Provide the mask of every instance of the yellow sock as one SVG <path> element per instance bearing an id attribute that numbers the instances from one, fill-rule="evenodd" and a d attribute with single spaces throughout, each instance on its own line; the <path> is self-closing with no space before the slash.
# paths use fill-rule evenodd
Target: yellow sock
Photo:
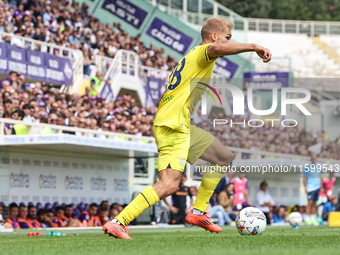
<path id="1" fill-rule="evenodd" d="M 156 192 L 152 186 L 149 186 L 149 187 L 145 189 L 132 201 L 123 209 L 120 214 L 115 217 L 121 224 L 126 226 L 133 220 L 139 216 L 144 211 L 155 204 L 160 200 Z"/>
<path id="2" fill-rule="evenodd" d="M 202 181 L 198 191 L 197 197 L 194 205 L 193 208 L 199 210 L 203 212 L 207 211 L 208 204 L 211 197 L 216 187 L 223 176 L 223 172 L 211 171 L 213 169 L 209 169 L 209 171 L 206 171 L 203 175 Z M 213 165 L 208 165 L 211 166 Z"/>

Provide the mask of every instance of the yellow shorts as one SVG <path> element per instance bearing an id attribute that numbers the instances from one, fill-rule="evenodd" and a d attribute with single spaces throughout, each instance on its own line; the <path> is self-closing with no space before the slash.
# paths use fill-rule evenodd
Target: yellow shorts
<path id="1" fill-rule="evenodd" d="M 200 128 L 199 128 L 194 125 L 190 125 L 190 133 L 186 134 L 175 130 L 165 126 L 153 126 L 153 132 L 156 142 L 158 148 L 159 156 L 158 161 L 159 171 L 169 168 L 174 170 L 178 170 L 183 172 L 185 168 L 186 162 L 193 164 L 213 142 L 215 138 L 214 136 Z"/>

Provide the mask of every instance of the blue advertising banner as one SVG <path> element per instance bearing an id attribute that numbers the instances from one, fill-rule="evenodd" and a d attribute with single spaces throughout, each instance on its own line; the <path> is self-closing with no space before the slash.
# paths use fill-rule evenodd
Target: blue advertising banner
<path id="1" fill-rule="evenodd" d="M 15 71 L 21 74 L 26 75 L 27 73 L 26 56 L 26 52 L 25 49 L 15 46 L 8 44 L 6 44 L 7 51 L 8 55 L 7 54 L 8 60 L 8 71 Z"/>
<path id="2" fill-rule="evenodd" d="M 30 50 L 22 48 L 5 43 L 0 43 L 0 73 L 7 73 L 11 71 L 15 71 L 26 76 L 27 78 L 35 80 L 39 80 L 49 82 L 60 85 L 72 85 L 73 79 L 73 70 L 72 65 L 70 59 L 63 58 L 43 52 Z"/>
<path id="3" fill-rule="evenodd" d="M 105 0 L 102 6 L 102 8 L 110 12 L 129 23 L 131 25 L 139 29 L 145 19 L 146 15 L 147 17 L 147 12 L 143 10 L 126 0 Z"/>
<path id="4" fill-rule="evenodd" d="M 283 87 L 288 87 L 289 85 L 289 72 L 265 72 L 261 73 L 253 72 L 246 72 L 248 73 L 244 73 L 243 78 L 243 89 L 252 88 L 254 92 L 255 91 L 270 91 L 274 88 L 280 89 Z"/>
<path id="5" fill-rule="evenodd" d="M 223 58 L 218 58 L 215 63 L 215 67 L 213 72 L 219 75 L 224 77 L 229 81 L 230 81 L 236 72 L 238 68 L 238 65 L 230 60 L 226 58 L 222 57 Z"/>
<path id="6" fill-rule="evenodd" d="M 145 101 L 147 106 L 156 106 L 164 90 L 166 83 L 165 79 L 147 77 L 147 82 L 145 87 L 146 99 Z"/>
<path id="7" fill-rule="evenodd" d="M 152 37 L 161 42 L 167 46 L 173 49 L 182 54 L 185 54 L 193 39 L 193 38 L 185 34 L 168 24 L 161 20 L 156 17 L 155 17 L 153 21 L 149 27 L 147 31 L 147 34 Z"/>
<path id="8" fill-rule="evenodd" d="M 28 62 L 27 71 L 27 78 L 32 79 L 40 80 L 45 78 L 46 76 L 45 67 L 45 63 L 44 53 L 38 51 L 28 50 L 27 51 L 27 64 Z"/>
<path id="9" fill-rule="evenodd" d="M 58 84 L 64 81 L 65 81 L 65 84 L 72 83 L 72 73 L 73 73 L 71 64 L 69 59 L 64 59 L 51 54 L 47 54 L 45 55 L 46 65 L 46 81 Z"/>

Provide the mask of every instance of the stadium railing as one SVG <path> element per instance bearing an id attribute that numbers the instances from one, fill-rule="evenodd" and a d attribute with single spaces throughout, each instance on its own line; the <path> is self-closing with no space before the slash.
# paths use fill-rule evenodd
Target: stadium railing
<path id="1" fill-rule="evenodd" d="M 109 78 L 109 75 L 114 71 L 142 78 L 143 76 L 152 77 L 163 78 L 167 78 L 170 74 L 170 72 L 155 68 L 142 65 L 139 56 L 135 52 L 131 51 L 123 50 L 119 50 L 114 58 L 106 57 L 97 55 L 95 59 L 97 69 L 108 76 L 104 78 Z"/>
<path id="2" fill-rule="evenodd" d="M 143 140 L 144 143 L 148 143 L 155 144 L 155 140 L 154 137 L 139 136 L 121 133 L 106 131 L 100 131 L 89 129 L 74 127 L 62 126 L 58 125 L 35 123 L 29 123 L 18 120 L 14 120 L 10 119 L 0 118 L 0 136 L 4 136 L 4 129 L 7 124 L 24 124 L 27 128 L 27 135 L 33 135 L 36 128 L 40 128 L 47 127 L 51 128 L 55 134 L 63 134 L 63 131 L 74 132 L 78 132 L 84 137 L 88 136 L 88 134 L 99 135 L 104 135 L 106 139 L 113 139 L 123 137 L 127 140 L 122 140 L 122 142 L 127 141 L 132 141 L 139 142 Z M 260 160 L 264 158 L 281 158 L 295 160 L 308 160 L 311 158 L 292 154 L 288 154 L 276 153 L 267 151 L 263 151 L 256 148 L 249 149 L 232 147 L 226 147 L 233 152 L 235 160 L 246 160 L 242 159 L 242 155 L 247 154 L 249 160 Z M 339 162 L 332 159 L 325 159 L 319 158 L 320 162 Z"/>
<path id="3" fill-rule="evenodd" d="M 122 50 L 118 50 L 114 58 L 105 57 L 101 56 L 96 56 L 95 60 L 97 69 L 98 70 L 105 74 L 103 78 L 110 81 L 111 88 L 118 88 L 115 85 L 120 74 L 124 74 L 136 78 L 136 80 L 140 81 L 140 84 L 135 84 L 136 89 L 140 85 L 144 87 L 147 81 L 147 77 L 161 78 L 166 80 L 169 76 L 171 72 L 151 67 L 144 66 L 141 62 L 139 55 L 132 51 Z M 103 81 L 99 90 L 102 92 L 105 84 Z M 115 97 L 119 96 L 115 93 Z"/>
<path id="4" fill-rule="evenodd" d="M 81 136 L 87 137 L 89 134 L 105 136 L 106 139 L 111 139 L 118 138 L 122 137 L 126 139 L 126 141 L 133 141 L 138 142 L 143 140 L 147 143 L 155 143 L 154 137 L 149 137 L 139 136 L 121 133 L 112 132 L 104 131 L 100 131 L 89 129 L 74 127 L 62 126 L 58 125 L 35 123 L 30 123 L 18 120 L 0 118 L 0 136 L 4 136 L 4 129 L 7 124 L 24 124 L 27 129 L 27 135 L 33 135 L 35 132 L 35 128 L 39 128 L 48 127 L 54 130 L 54 134 L 63 134 L 64 131 L 71 132 L 77 132 L 81 134 Z M 40 133 L 35 133 L 38 134 Z"/>
<path id="5" fill-rule="evenodd" d="M 214 16 L 222 15 L 234 22 L 234 30 L 245 30 L 245 38 L 248 31 L 271 32 L 305 34 L 312 37 L 323 34 L 330 35 L 340 35 L 340 22 L 307 21 L 295 20 L 264 19 L 249 18 L 245 18 L 241 16 L 220 4 L 212 0 L 198 0 L 198 4 L 196 10 L 191 6 L 188 6 L 188 0 L 180 1 L 176 1 L 146 0 L 151 4 L 166 12 L 174 17 L 194 26 L 197 30 L 204 22 L 204 21 Z M 243 42 L 237 38 L 236 41 Z"/>
<path id="6" fill-rule="evenodd" d="M 249 31 L 268 32 L 285 33 L 306 34 L 312 37 L 318 36 L 322 34 L 331 35 L 340 35 L 340 22 L 334 22 L 312 21 L 290 20 L 283 20 L 263 19 L 247 18 Z"/>
<path id="7" fill-rule="evenodd" d="M 4 41 L 4 38 L 10 38 L 10 44 L 13 45 L 14 43 L 13 38 L 21 40 L 23 44 L 30 44 L 30 50 L 38 50 L 40 47 L 40 51 L 47 53 L 54 54 L 55 50 L 58 50 L 59 53 L 58 56 L 63 58 L 67 58 L 71 60 L 73 71 L 73 86 L 69 86 L 72 91 L 78 91 L 79 87 L 83 84 L 83 52 L 79 51 L 69 48 L 60 46 L 54 44 L 43 42 L 29 38 L 18 36 L 8 33 L 0 32 L 0 42 Z M 76 52 L 77 58 L 73 58 L 72 55 L 73 52 Z"/>

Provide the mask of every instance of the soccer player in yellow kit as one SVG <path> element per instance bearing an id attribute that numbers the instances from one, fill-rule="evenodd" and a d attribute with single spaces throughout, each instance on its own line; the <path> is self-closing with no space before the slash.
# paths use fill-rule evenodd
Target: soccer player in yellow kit
<path id="1" fill-rule="evenodd" d="M 192 79 L 210 79 L 213 73 L 215 62 L 218 57 L 254 51 L 265 63 L 271 60 L 271 54 L 269 50 L 256 44 L 233 43 L 230 41 L 233 24 L 225 18 L 219 16 L 209 19 L 204 23 L 201 31 L 202 45 L 194 47 L 189 53 L 180 60 L 170 76 L 165 92 L 160 100 L 154 123 L 153 131 L 159 153 L 159 182 L 145 189 L 117 216 L 103 226 L 103 231 L 117 238 L 131 239 L 126 231 L 131 231 L 126 227 L 131 221 L 139 216 L 142 212 L 155 204 L 162 199 L 176 192 L 187 161 L 192 164 L 199 158 L 208 161 L 211 165 L 228 166 L 231 162 L 233 155 L 222 143 L 209 133 L 189 123 L 191 111 L 200 99 L 203 90 L 194 88 L 200 85 L 189 86 Z M 187 222 L 204 228 L 212 232 L 222 232 L 221 228 L 213 223 L 206 213 L 208 204 L 214 190 L 224 174 L 216 171 L 204 173 L 195 203 L 192 210 L 186 217 Z"/>

